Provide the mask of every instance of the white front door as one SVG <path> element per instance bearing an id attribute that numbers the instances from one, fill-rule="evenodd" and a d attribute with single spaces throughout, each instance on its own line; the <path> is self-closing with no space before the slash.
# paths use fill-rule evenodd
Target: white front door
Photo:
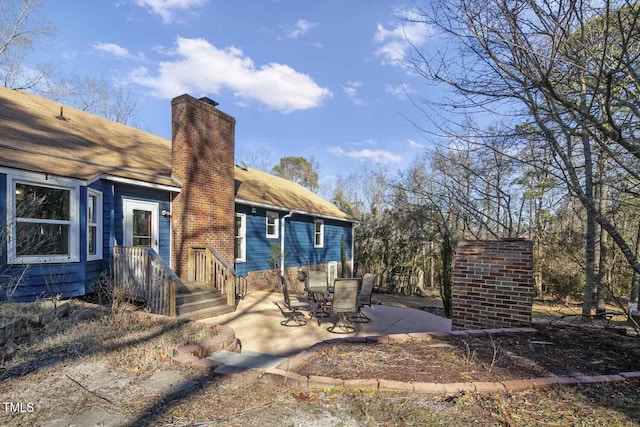
<path id="1" fill-rule="evenodd" d="M 159 207 L 157 203 L 139 201 L 135 200 L 125 199 L 123 201 L 124 229 L 124 246 L 136 246 L 151 247 L 158 253 L 158 240 L 159 228 L 158 221 Z"/>

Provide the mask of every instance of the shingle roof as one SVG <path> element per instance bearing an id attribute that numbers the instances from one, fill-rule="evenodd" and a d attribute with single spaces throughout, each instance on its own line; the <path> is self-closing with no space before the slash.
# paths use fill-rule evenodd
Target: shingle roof
<path id="1" fill-rule="evenodd" d="M 7 88 L 0 88 L 0 166 L 8 167 L 88 180 L 103 174 L 175 187 L 179 184 L 171 178 L 171 141 L 82 111 L 35 95 Z"/>
<path id="2" fill-rule="evenodd" d="M 321 216 L 346 220 L 353 220 L 350 216 L 342 211 L 338 207 L 297 183 L 255 169 L 236 166 L 235 171 L 235 180 L 239 185 L 236 195 L 237 199 L 260 205 L 278 207 L 303 213 L 309 213 Z"/>
<path id="3" fill-rule="evenodd" d="M 89 180 L 102 174 L 180 188 L 180 184 L 171 178 L 171 141 L 94 115 L 26 92 L 0 87 L 0 166 Z M 340 210 L 336 206 L 296 183 L 258 170 L 235 166 L 235 176 L 237 188 L 236 198 L 246 202 L 319 215 L 327 217 L 350 220 L 350 216 Z"/>

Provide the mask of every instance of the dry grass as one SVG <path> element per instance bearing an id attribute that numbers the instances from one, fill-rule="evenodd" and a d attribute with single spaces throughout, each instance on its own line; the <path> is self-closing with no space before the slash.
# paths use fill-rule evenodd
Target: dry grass
<path id="1" fill-rule="evenodd" d="M 151 371 L 169 362 L 176 346 L 196 343 L 217 333 L 216 329 L 192 322 L 180 322 L 143 312 L 126 310 L 110 310 L 91 304 L 73 300 L 66 302 L 71 305 L 68 317 L 53 320 L 43 325 L 30 321 L 24 324 L 21 332 L 15 333 L 0 343 L 0 348 L 3 352 L 0 368 L 10 371 L 12 367 L 27 367 L 38 363 L 45 354 L 47 359 L 62 361 L 84 355 L 108 356 L 110 363 L 119 368 L 124 368 L 136 373 Z M 27 304 L 0 304 L 1 313 L 0 318 L 4 321 L 23 318 L 31 319 L 40 318 L 51 307 L 47 304 L 38 302 Z"/>

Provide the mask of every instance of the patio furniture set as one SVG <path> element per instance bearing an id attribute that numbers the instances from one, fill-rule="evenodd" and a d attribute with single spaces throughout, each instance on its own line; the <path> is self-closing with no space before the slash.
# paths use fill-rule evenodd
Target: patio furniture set
<path id="1" fill-rule="evenodd" d="M 346 334 L 356 332 L 356 323 L 366 323 L 372 320 L 361 310 L 365 306 L 371 306 L 371 299 L 376 275 L 368 273 L 361 278 L 337 278 L 330 285 L 327 272 L 311 270 L 304 277 L 306 297 L 301 299 L 290 294 L 284 277 L 281 277 L 281 285 L 286 311 L 276 303 L 285 318 L 280 324 L 284 326 L 304 326 L 307 322 L 303 311 L 307 311 L 311 318 L 316 318 L 320 327 L 322 317 L 337 317 L 331 326 L 327 328 L 328 332 Z"/>

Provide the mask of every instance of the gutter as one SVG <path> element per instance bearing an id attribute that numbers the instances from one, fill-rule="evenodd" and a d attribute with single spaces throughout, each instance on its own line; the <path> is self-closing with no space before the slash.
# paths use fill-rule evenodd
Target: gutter
<path id="1" fill-rule="evenodd" d="M 289 213 L 285 215 L 281 218 L 280 249 L 280 273 L 283 278 L 285 274 L 285 229 L 286 219 L 292 217 L 294 211 L 289 211 Z"/>
<path id="2" fill-rule="evenodd" d="M 275 211 L 289 211 L 290 213 L 311 216 L 324 219 L 334 220 L 346 222 L 358 222 L 354 219 L 350 218 L 338 217 L 315 212 L 293 209 L 275 205 L 263 203 L 255 202 L 244 199 L 239 198 L 235 198 L 235 203 L 254 207 L 253 206 Z"/>

